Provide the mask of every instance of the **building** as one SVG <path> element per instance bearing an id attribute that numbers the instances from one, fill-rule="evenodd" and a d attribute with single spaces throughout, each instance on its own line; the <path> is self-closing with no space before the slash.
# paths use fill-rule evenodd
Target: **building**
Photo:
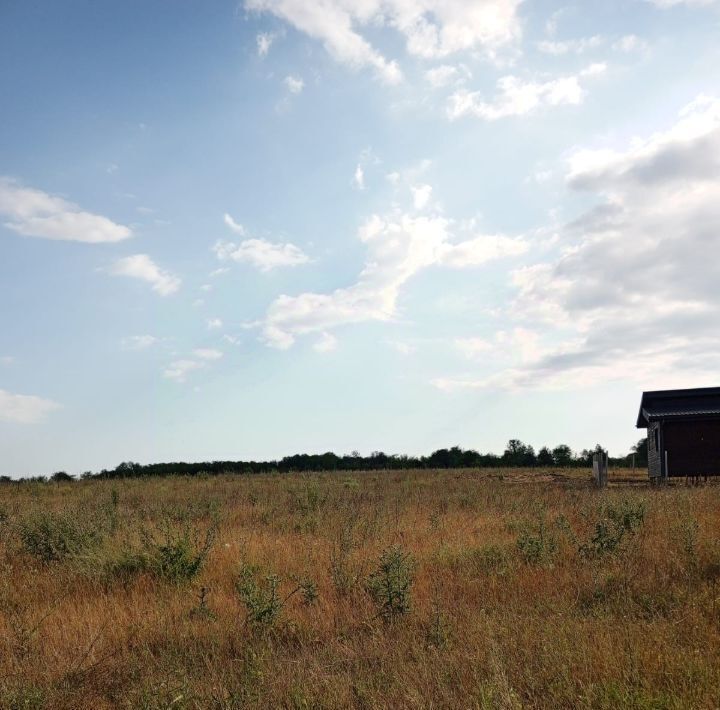
<path id="1" fill-rule="evenodd" d="M 651 479 L 662 480 L 671 477 L 720 475 L 720 387 L 643 392 L 636 427 L 647 429 L 648 441 L 648 468 Z"/>

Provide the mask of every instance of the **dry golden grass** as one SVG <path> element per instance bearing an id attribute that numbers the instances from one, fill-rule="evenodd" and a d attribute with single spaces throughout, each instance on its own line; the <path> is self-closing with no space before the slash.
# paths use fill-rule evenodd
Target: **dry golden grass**
<path id="1" fill-rule="evenodd" d="M 715 708 L 720 697 L 720 486 L 654 488 L 622 482 L 600 492 L 589 488 L 589 472 L 489 471 L 458 470 L 107 481 L 0 487 L 0 707 L 5 708 L 361 708 Z M 200 541 L 216 520 L 217 538 L 199 574 L 187 582 L 164 579 L 153 567 L 119 570 L 116 560 L 143 549 L 143 530 L 160 539 L 163 528 L 196 530 Z M 415 562 L 410 611 L 386 624 L 365 584 L 384 549 L 393 544 L 412 555 Z M 278 574 L 282 599 L 302 580 L 314 581 L 319 596 L 314 604 L 293 593 L 272 623 L 252 624 L 235 586 L 243 563 L 260 566 L 256 579 Z M 47 562 L 28 552 L 27 529 L 37 511 L 52 511 L 80 525 L 83 535 L 100 537 L 61 559 Z M 601 546 L 614 532 L 607 508 L 636 516 L 618 545 L 602 554 Z M 340 571 L 347 575 L 347 590 L 338 587 Z"/>

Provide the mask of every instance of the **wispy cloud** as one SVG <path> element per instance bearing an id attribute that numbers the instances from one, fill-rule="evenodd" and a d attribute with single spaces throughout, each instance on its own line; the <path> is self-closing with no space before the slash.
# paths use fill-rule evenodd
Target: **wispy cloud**
<path id="1" fill-rule="evenodd" d="M 267 344 L 280 349 L 290 348 L 297 336 L 315 332 L 326 332 L 339 325 L 376 320 L 387 321 L 394 317 L 400 290 L 404 284 L 418 272 L 432 265 L 442 265 L 452 268 L 475 267 L 501 257 L 522 254 L 528 246 L 522 239 L 514 239 L 500 235 L 480 235 L 457 242 L 450 231 L 454 223 L 440 215 L 418 216 L 411 214 L 392 214 L 386 217 L 375 215 L 366 220 L 359 230 L 359 240 L 369 248 L 366 263 L 356 283 L 326 294 L 309 292 L 294 296 L 280 295 L 270 306 L 262 325 L 262 336 Z"/>
<path id="2" fill-rule="evenodd" d="M 422 3 L 407 2 L 407 0 L 386 0 L 382 3 L 341 0 L 327 0 L 322 3 L 313 3 L 306 0 L 245 0 L 246 9 L 271 13 L 289 23 L 298 30 L 322 42 L 325 48 L 334 59 L 353 68 L 372 68 L 384 83 L 395 84 L 402 80 L 403 76 L 397 61 L 388 59 L 363 36 L 363 29 L 381 24 L 399 33 L 404 40 L 408 55 L 427 59 L 442 58 L 460 51 L 477 50 L 494 53 L 520 36 L 520 22 L 517 12 L 521 0 L 484 0 L 480 2 L 449 2 L 445 0 L 427 0 Z"/>
<path id="3" fill-rule="evenodd" d="M 60 408 L 59 404 L 51 400 L 32 395 L 13 394 L 0 388 L 0 420 L 23 424 L 31 424 L 39 422 L 52 412 Z"/>
<path id="4" fill-rule="evenodd" d="M 256 37 L 257 55 L 263 59 L 268 53 L 275 39 L 275 35 L 271 33 L 259 33 Z"/>
<path id="5" fill-rule="evenodd" d="M 280 267 L 291 267 L 307 263 L 311 260 L 300 248 L 290 243 L 275 243 L 264 239 L 248 238 L 238 243 L 228 242 L 220 240 L 214 245 L 213 250 L 219 260 L 250 264 L 262 272 L 267 272 Z M 224 219 L 225 223 L 235 232 L 243 236 L 249 236 L 246 229 L 229 215 L 225 214 Z"/>
<path id="6" fill-rule="evenodd" d="M 150 284 L 153 290 L 163 296 L 169 295 L 176 292 L 182 283 L 180 278 L 158 267 L 147 254 L 137 254 L 119 259 L 110 269 L 110 273 L 117 276 L 124 276 L 134 278 Z"/>
<path id="7" fill-rule="evenodd" d="M 16 181 L 7 177 L 0 177 L 0 214 L 9 219 L 3 226 L 22 235 L 56 240 L 73 241 L 89 243 L 109 243 L 121 241 L 132 236 L 130 228 L 116 223 L 106 217 L 84 211 L 76 205 L 60 197 L 51 195 L 43 191 L 22 186 Z"/>
<path id="8" fill-rule="evenodd" d="M 151 335 L 135 335 L 133 336 L 129 336 L 122 339 L 122 345 L 125 350 L 143 350 L 149 348 L 158 343 L 160 339 Z"/>
<path id="9" fill-rule="evenodd" d="M 497 81 L 498 93 L 492 101 L 486 101 L 481 92 L 473 92 L 466 90 L 459 90 L 450 97 L 447 109 L 448 116 L 452 121 L 465 116 L 472 116 L 488 121 L 493 121 L 512 116 L 522 116 L 533 112 L 544 106 L 575 105 L 582 103 L 585 97 L 586 91 L 583 87 L 582 80 L 602 74 L 606 69 L 606 64 L 598 63 L 589 66 L 578 74 L 566 76 L 544 82 L 526 81 L 514 76 L 506 76 Z"/>
<path id="10" fill-rule="evenodd" d="M 303 79 L 299 77 L 289 75 L 284 78 L 284 83 L 287 89 L 290 93 L 295 95 L 300 94 L 303 90 L 305 85 Z"/>

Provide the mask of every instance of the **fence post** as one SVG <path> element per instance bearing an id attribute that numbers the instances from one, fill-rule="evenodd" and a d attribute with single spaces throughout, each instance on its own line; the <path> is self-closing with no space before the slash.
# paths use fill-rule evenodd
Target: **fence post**
<path id="1" fill-rule="evenodd" d="M 603 452 L 593 454 L 593 481 L 595 486 L 599 488 L 603 488 L 607 486 L 608 480 L 608 455 Z"/>

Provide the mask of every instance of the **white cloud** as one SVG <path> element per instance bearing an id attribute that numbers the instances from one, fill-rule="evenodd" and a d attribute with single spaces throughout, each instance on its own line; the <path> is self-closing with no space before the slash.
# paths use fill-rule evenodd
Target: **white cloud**
<path id="1" fill-rule="evenodd" d="M 581 54 L 601 46 L 607 42 L 605 38 L 599 35 L 595 35 L 590 37 L 562 41 L 552 40 L 547 40 L 538 42 L 537 47 L 541 52 L 557 56 L 570 53 Z"/>
<path id="2" fill-rule="evenodd" d="M 260 33 L 256 36 L 257 54 L 260 58 L 266 57 L 272 44 L 273 44 L 275 37 L 272 33 Z"/>
<path id="3" fill-rule="evenodd" d="M 625 52 L 625 53 L 646 51 L 648 48 L 648 43 L 637 35 L 631 34 L 630 35 L 626 35 L 620 38 L 613 43 L 612 48 L 617 51 Z"/>
<path id="4" fill-rule="evenodd" d="M 456 92 L 450 97 L 447 109 L 448 117 L 453 120 L 469 115 L 489 121 L 497 120 L 505 117 L 526 115 L 544 106 L 575 105 L 583 102 L 586 92 L 581 83 L 582 79 L 602 74 L 606 68 L 605 64 L 597 63 L 589 66 L 580 73 L 544 82 L 525 81 L 515 76 L 503 77 L 497 81 L 498 94 L 492 102 L 485 101 L 480 92 L 473 92 L 462 89 Z"/>
<path id="5" fill-rule="evenodd" d="M 361 190 L 365 190 L 364 171 L 362 165 L 358 163 L 355 170 L 353 177 L 353 185 L 356 189 Z"/>
<path id="6" fill-rule="evenodd" d="M 222 328 L 223 324 L 222 320 L 219 318 L 211 318 L 207 320 L 207 328 L 210 330 L 214 330 Z"/>
<path id="7" fill-rule="evenodd" d="M 14 180 L 6 177 L 0 177 L 0 213 L 11 220 L 4 223 L 5 227 L 22 235 L 45 238 L 55 240 L 76 241 L 88 243 L 108 243 L 117 242 L 128 238 L 133 235 L 129 228 L 115 223 L 108 218 L 81 210 L 78 206 L 60 197 L 54 196 L 42 191 L 22 186 Z"/>
<path id="8" fill-rule="evenodd" d="M 441 88 L 449 84 L 458 77 L 459 71 L 457 67 L 450 65 L 442 65 L 426 71 L 425 74 L 425 78 L 432 88 Z"/>
<path id="9" fill-rule="evenodd" d="M 360 33 L 365 28 L 384 26 L 397 31 L 404 38 L 408 55 L 426 58 L 441 58 L 460 51 L 481 49 L 491 53 L 513 42 L 520 34 L 520 22 L 516 12 L 521 0 L 481 0 L 474 2 L 463 0 L 330 0 L 312 3 L 305 0 L 246 0 L 245 9 L 269 12 L 291 24 L 298 30 L 322 42 L 329 54 L 336 60 L 354 68 L 372 68 L 383 81 L 392 84 L 402 80 L 402 74 L 396 61 L 389 60 Z"/>
<path id="10" fill-rule="evenodd" d="M 230 242 L 219 241 L 214 245 L 213 250 L 220 261 L 230 260 L 240 263 L 248 263 L 262 272 L 267 272 L 275 268 L 296 266 L 307 263 L 311 260 L 300 248 L 290 243 L 273 243 L 264 239 L 248 238 L 237 244 Z M 226 223 L 233 231 L 244 236 L 248 236 L 244 227 L 233 220 L 227 213 L 224 218 Z"/>
<path id="11" fill-rule="evenodd" d="M 205 360 L 212 361 L 221 359 L 223 356 L 223 352 L 219 350 L 210 348 L 198 348 L 193 350 L 193 355 L 198 358 Z"/>
<path id="12" fill-rule="evenodd" d="M 4 356 L 0 356 L 0 365 L 10 365 L 14 363 L 16 359 L 12 356 L 6 355 Z"/>
<path id="13" fill-rule="evenodd" d="M 138 279 L 151 284 L 153 290 L 163 296 L 173 294 L 180 288 L 181 278 L 159 268 L 147 254 L 137 254 L 119 259 L 110 269 L 110 273 L 117 276 L 125 276 Z"/>
<path id="14" fill-rule="evenodd" d="M 161 341 L 160 339 L 151 335 L 135 335 L 133 336 L 129 336 L 122 339 L 122 345 L 124 349 L 131 350 L 141 350 L 146 349 Z"/>
<path id="15" fill-rule="evenodd" d="M 528 358 L 489 375 L 466 378 L 440 378 L 444 387 L 512 387 L 574 388 L 617 380 L 632 381 L 636 386 L 656 388 L 715 384 L 720 366 L 720 289 L 720 267 L 713 255 L 720 253 L 720 100 L 700 97 L 681 112 L 675 124 L 666 130 L 633 140 L 628 147 L 577 151 L 569 157 L 567 184 L 571 189 L 593 193 L 599 202 L 561 231 L 563 249 L 555 259 L 517 270 L 512 278 L 519 293 L 508 316 L 545 329 L 544 339 L 555 344 L 532 352 Z"/>
<path id="16" fill-rule="evenodd" d="M 212 271 L 209 275 L 213 278 L 223 275 L 229 272 L 231 268 L 227 267 L 221 267 Z"/>
<path id="17" fill-rule="evenodd" d="M 394 317 L 401 287 L 419 271 L 433 265 L 443 265 L 455 268 L 476 266 L 493 259 L 522 252 L 528 247 L 522 240 L 495 236 L 476 236 L 463 242 L 455 242 L 450 231 L 452 223 L 442 216 L 414 216 L 407 214 L 394 214 L 384 218 L 374 214 L 359 229 L 359 238 L 368 248 L 367 262 L 355 284 L 326 294 L 309 292 L 294 296 L 280 295 L 269 307 L 262 325 L 262 336 L 268 345 L 282 349 L 290 348 L 298 335 L 328 331 L 338 325 L 376 320 L 387 321 Z"/>
<path id="18" fill-rule="evenodd" d="M 291 267 L 307 263 L 311 260 L 303 251 L 291 243 L 278 244 L 262 239 L 249 239 L 237 244 L 219 241 L 213 248 L 219 260 L 231 260 L 241 263 L 248 263 L 262 272 L 267 272 L 278 267 Z"/>
<path id="19" fill-rule="evenodd" d="M 201 369 L 205 367 L 205 363 L 189 359 L 181 359 L 173 361 L 163 372 L 165 378 L 173 380 L 179 383 L 184 383 L 189 373 Z"/>
<path id="20" fill-rule="evenodd" d="M 304 87 L 304 80 L 301 78 L 289 75 L 284 78 L 285 85 L 289 92 L 296 95 L 301 93 Z"/>
<path id="21" fill-rule="evenodd" d="M 411 187 L 413 198 L 413 205 L 416 210 L 423 210 L 428 203 L 432 192 L 432 186 L 425 184 Z"/>
<path id="22" fill-rule="evenodd" d="M 237 223 L 229 214 L 225 213 L 223 219 L 225 224 L 233 231 L 238 234 L 242 236 L 246 236 L 246 231 L 242 224 Z"/>
<path id="23" fill-rule="evenodd" d="M 337 348 L 337 338 L 331 334 L 324 331 L 313 347 L 314 350 L 319 353 L 327 353 L 333 351 Z"/>
<path id="24" fill-rule="evenodd" d="M 53 401 L 36 396 L 15 394 L 0 389 L 0 420 L 15 423 L 30 424 L 39 422 L 50 413 L 60 408 L 60 405 Z"/>

